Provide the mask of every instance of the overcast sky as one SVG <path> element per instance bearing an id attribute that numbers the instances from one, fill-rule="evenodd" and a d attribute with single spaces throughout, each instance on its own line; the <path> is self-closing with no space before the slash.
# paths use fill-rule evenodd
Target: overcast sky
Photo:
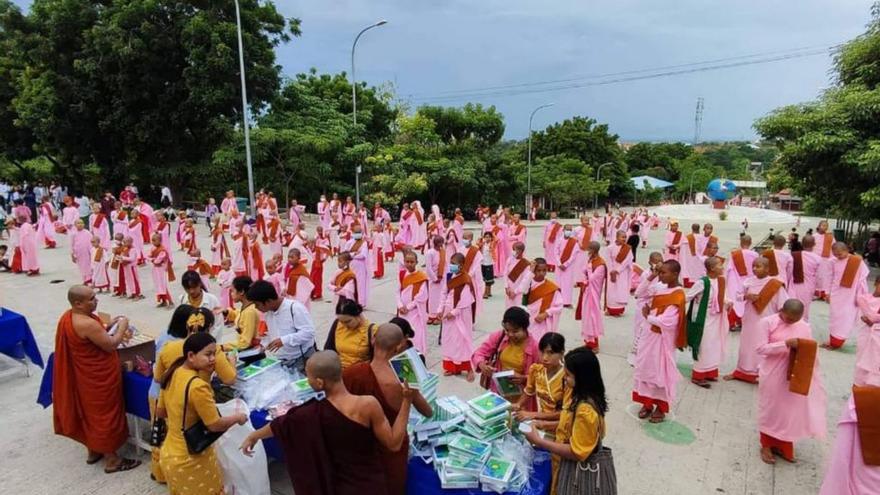
<path id="1" fill-rule="evenodd" d="M 527 136 L 529 112 L 541 104 L 552 102 L 556 105 L 535 115 L 534 129 L 579 114 L 607 123 L 624 140 L 693 140 L 696 99 L 705 98 L 702 139 L 753 139 L 752 121 L 779 106 L 809 100 L 830 84 L 831 57 L 826 54 L 712 71 L 538 93 L 512 94 L 510 90 L 455 99 L 432 99 L 452 91 L 571 79 L 567 84 L 599 81 L 585 77 L 773 52 L 773 56 L 795 48 L 832 46 L 862 33 L 869 18 L 870 0 L 807 0 L 776 2 L 761 0 L 674 0 L 662 3 L 655 0 L 532 0 L 274 0 L 284 16 L 301 18 L 303 36 L 278 49 L 278 58 L 288 76 L 316 67 L 321 72 L 349 71 L 351 42 L 360 29 L 384 17 L 389 23 L 363 35 L 357 49 L 357 77 L 371 84 L 393 82 L 400 97 L 414 105 L 429 103 L 460 105 L 470 101 L 496 106 L 505 115 L 507 139 Z M 529 86 L 516 89 L 538 89 L 546 86 Z"/>

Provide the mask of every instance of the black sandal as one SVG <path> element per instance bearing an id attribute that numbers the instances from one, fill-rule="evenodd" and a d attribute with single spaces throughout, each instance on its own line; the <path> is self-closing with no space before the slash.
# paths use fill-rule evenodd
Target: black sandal
<path id="1" fill-rule="evenodd" d="M 86 463 L 88 465 L 93 465 L 97 463 L 103 459 L 105 455 L 101 454 L 96 455 L 98 456 L 92 457 L 88 457 Z"/>
<path id="2" fill-rule="evenodd" d="M 127 459 L 123 458 L 117 466 L 113 468 L 105 468 L 104 471 L 106 474 L 110 474 L 127 471 L 137 468 L 141 465 L 141 461 L 133 459 Z"/>

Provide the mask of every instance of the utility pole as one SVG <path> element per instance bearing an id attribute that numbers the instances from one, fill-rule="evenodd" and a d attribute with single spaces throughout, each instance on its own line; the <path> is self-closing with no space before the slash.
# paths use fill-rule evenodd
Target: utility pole
<path id="1" fill-rule="evenodd" d="M 704 105 L 704 97 L 698 97 L 697 99 L 695 115 L 694 134 L 693 146 L 695 147 L 699 144 L 701 137 L 703 115 Z"/>

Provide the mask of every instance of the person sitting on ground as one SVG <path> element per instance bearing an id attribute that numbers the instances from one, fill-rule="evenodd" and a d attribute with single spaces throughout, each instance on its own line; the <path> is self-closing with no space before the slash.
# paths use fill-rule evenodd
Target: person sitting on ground
<path id="1" fill-rule="evenodd" d="M 314 354 L 306 363 L 306 375 L 313 390 L 326 392 L 325 400 L 313 400 L 291 409 L 284 415 L 248 435 L 240 448 L 245 455 L 252 455 L 254 444 L 263 439 L 277 437 L 282 448 L 294 491 L 303 494 L 377 494 L 388 493 L 380 446 L 388 451 L 397 452 L 404 445 L 409 414 L 414 392 L 405 385 L 401 385 L 401 404 L 394 424 L 390 425 L 376 397 L 352 395 L 347 389 L 342 379 L 342 362 L 334 351 L 323 351 Z"/>

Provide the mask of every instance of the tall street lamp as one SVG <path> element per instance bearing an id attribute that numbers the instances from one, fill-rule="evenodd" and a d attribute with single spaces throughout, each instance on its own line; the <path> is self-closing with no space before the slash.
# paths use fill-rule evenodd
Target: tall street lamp
<path id="1" fill-rule="evenodd" d="M 387 23 L 387 20 L 382 19 L 375 23 L 362 29 L 355 38 L 352 46 L 351 55 L 352 98 L 353 106 L 353 123 L 357 125 L 357 113 L 356 100 L 357 90 L 355 68 L 355 49 L 360 38 L 366 31 L 383 25 Z M 356 165 L 356 195 L 355 204 L 358 209 L 360 206 L 359 183 L 359 176 L 361 169 L 361 165 Z"/>
<path id="2" fill-rule="evenodd" d="M 693 192 L 693 181 L 696 174 L 696 173 L 700 171 L 702 169 L 695 169 L 691 174 L 689 184 L 689 192 L 688 197 L 692 205 L 694 203 Z"/>
<path id="3" fill-rule="evenodd" d="M 234 0 L 236 17 L 240 72 L 241 82 L 241 86 L 243 125 L 245 145 L 249 195 L 250 212 L 252 216 L 256 216 L 255 194 L 249 130 L 249 116 L 247 104 L 246 78 L 243 49 L 242 31 L 239 0 Z"/>
<path id="4" fill-rule="evenodd" d="M 606 162 L 604 163 L 599 165 L 597 169 L 597 172 L 596 177 L 597 183 L 600 179 L 600 173 L 603 167 L 613 164 L 613 162 Z M 594 210 L 598 209 L 598 192 L 597 192 L 595 193 L 594 194 Z"/>
<path id="5" fill-rule="evenodd" d="M 525 206 L 525 214 L 528 215 L 531 210 L 532 195 L 531 192 L 531 164 L 532 132 L 532 124 L 534 115 L 541 109 L 553 106 L 555 103 L 548 103 L 535 108 L 531 113 L 529 119 L 528 148 L 528 173 L 527 192 Z"/>

